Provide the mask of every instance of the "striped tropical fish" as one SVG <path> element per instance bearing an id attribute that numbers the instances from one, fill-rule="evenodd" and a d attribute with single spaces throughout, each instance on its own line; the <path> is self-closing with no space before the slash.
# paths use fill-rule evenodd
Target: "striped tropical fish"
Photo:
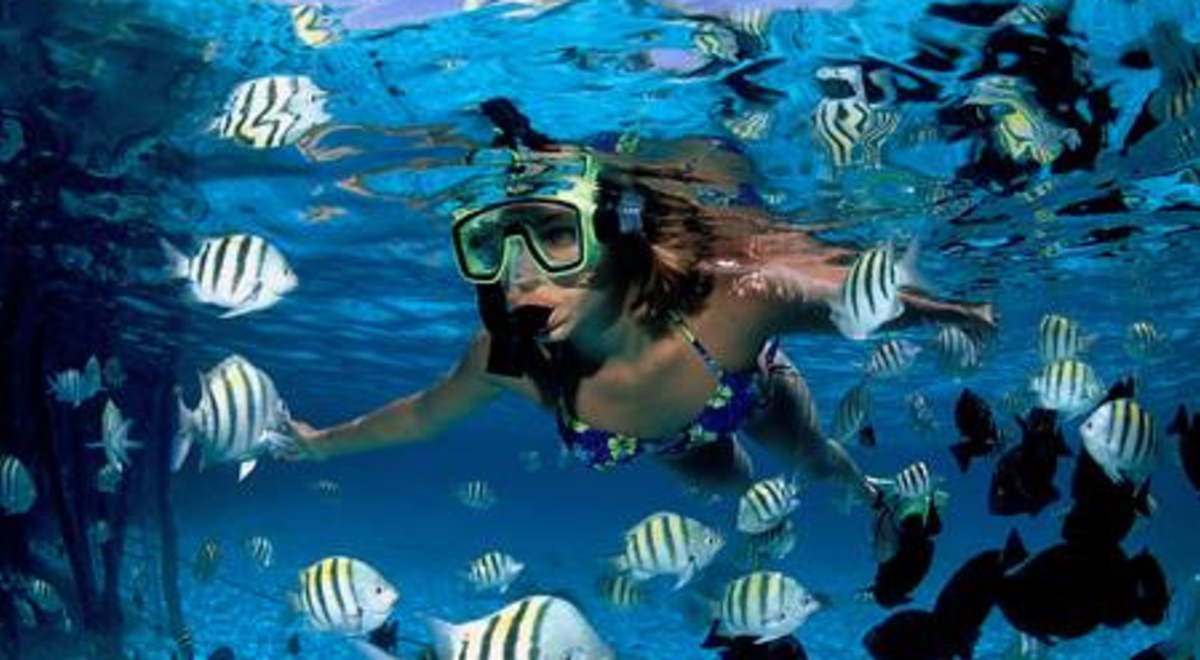
<path id="1" fill-rule="evenodd" d="M 1038 331 L 1038 350 L 1044 364 L 1060 360 L 1078 357 L 1094 342 L 1094 337 L 1085 335 L 1077 322 L 1065 316 L 1054 314 L 1048 314 L 1041 319 Z"/>
<path id="2" fill-rule="evenodd" d="M 909 414 L 909 418 L 912 428 L 920 433 L 931 433 L 937 431 L 939 427 L 933 408 L 924 394 L 916 390 L 905 397 L 905 403 Z"/>
<path id="3" fill-rule="evenodd" d="M 524 569 L 525 565 L 506 553 L 495 551 L 490 551 L 471 561 L 464 576 L 474 587 L 478 591 L 497 591 L 502 594 L 506 592 L 511 585 L 519 576 Z"/>
<path id="4" fill-rule="evenodd" d="M 0 507 L 6 515 L 17 515 L 26 513 L 31 509 L 37 497 L 37 490 L 32 475 L 20 460 L 12 456 L 0 456 Z"/>
<path id="5" fill-rule="evenodd" d="M 590 660 L 615 660 L 615 654 L 601 639 L 580 611 L 568 601 L 551 596 L 535 595 L 520 600 L 482 618 L 460 624 L 454 624 L 436 619 L 429 620 L 437 660 L 533 660 L 579 658 Z"/>
<path id="6" fill-rule="evenodd" d="M 208 538 L 201 544 L 193 561 L 192 568 L 194 577 L 201 582 L 209 582 L 214 577 L 219 566 L 222 556 L 221 546 L 219 541 L 213 538 Z"/>
<path id="7" fill-rule="evenodd" d="M 934 491 L 935 480 L 924 461 L 917 461 L 904 468 L 890 479 L 868 478 L 871 484 L 881 491 L 886 497 L 898 497 L 904 500 L 927 497 Z"/>
<path id="8" fill-rule="evenodd" d="M 898 377 L 908 372 L 915 363 L 917 356 L 922 351 L 921 347 L 910 341 L 903 339 L 891 339 L 877 346 L 868 359 L 864 369 L 868 376 L 882 379 Z"/>
<path id="9" fill-rule="evenodd" d="M 322 497 L 331 500 L 335 500 L 341 497 L 341 488 L 338 482 L 328 479 L 320 479 L 313 483 L 311 487 L 318 494 Z"/>
<path id="10" fill-rule="evenodd" d="M 797 581 L 779 572 L 757 571 L 728 583 L 719 607 L 719 631 L 726 636 L 749 636 L 757 638 L 755 644 L 763 644 L 790 634 L 805 623 L 811 615 L 821 607 L 820 602 Z"/>
<path id="11" fill-rule="evenodd" d="M 602 601 L 619 610 L 630 610 L 641 606 L 645 601 L 645 594 L 642 584 L 625 574 L 604 575 L 596 581 L 596 593 Z"/>
<path id="12" fill-rule="evenodd" d="M 82 402 L 94 397 L 103 387 L 100 365 L 96 357 L 92 356 L 86 364 L 82 372 L 75 369 L 68 369 L 60 372 L 48 380 L 49 391 L 59 402 L 70 403 L 77 409 Z"/>
<path id="13" fill-rule="evenodd" d="M 900 261 L 895 258 L 893 245 L 889 242 L 861 253 L 854 261 L 841 284 L 837 298 L 831 304 L 831 319 L 845 337 L 855 340 L 863 340 L 881 326 L 901 316 L 905 308 L 901 298 L 901 287 L 915 284 L 917 278 L 915 268 L 917 253 L 917 243 L 912 241 Z"/>
<path id="14" fill-rule="evenodd" d="M 724 545 L 724 538 L 717 532 L 697 521 L 672 512 L 659 512 L 649 515 L 625 533 L 624 552 L 613 561 L 618 571 L 627 573 L 635 580 L 645 580 L 658 575 L 678 575 L 674 589 L 682 588 L 701 570 L 709 564 Z"/>
<path id="15" fill-rule="evenodd" d="M 1118 399 L 1104 403 L 1085 420 L 1080 429 L 1084 447 L 1115 484 L 1129 483 L 1140 488 L 1154 468 L 1160 444 L 1154 420 L 1151 414 L 1132 399 Z"/>
<path id="16" fill-rule="evenodd" d="M 478 510 L 486 510 L 492 508 L 497 502 L 497 497 L 490 483 L 484 480 L 476 480 L 466 481 L 457 487 L 455 494 L 458 501 L 466 507 Z"/>
<path id="17" fill-rule="evenodd" d="M 1150 321 L 1139 321 L 1133 323 L 1128 327 L 1124 344 L 1124 350 L 1129 357 L 1137 361 L 1145 361 L 1165 351 L 1167 344 L 1165 339 Z"/>
<path id="18" fill-rule="evenodd" d="M 1093 406 L 1104 394 L 1104 386 L 1092 368 L 1082 361 L 1071 359 L 1057 361 L 1044 366 L 1040 373 L 1031 380 L 1030 389 L 1038 395 L 1039 405 L 1044 408 L 1057 411 L 1072 418 Z"/>
<path id="19" fill-rule="evenodd" d="M 273 75 L 245 81 L 237 85 L 231 93 L 222 114 L 212 122 L 211 129 L 221 137 L 257 149 L 272 149 L 294 144 L 315 128 L 330 122 L 332 118 L 324 109 L 329 95 L 314 83 L 311 78 L 301 75 Z"/>
<path id="20" fill-rule="evenodd" d="M 292 595 L 294 607 L 305 615 L 310 625 L 316 630 L 354 636 L 365 635 L 384 624 L 391 616 L 400 596 L 399 592 L 375 569 L 363 561 L 343 556 L 331 556 L 314 563 L 299 573 L 299 592 Z"/>
<path id="21" fill-rule="evenodd" d="M 933 341 L 933 348 L 938 358 L 939 369 L 948 374 L 956 376 L 964 375 L 978 369 L 982 363 L 982 355 L 981 350 L 976 341 L 959 327 L 951 325 L 942 325 Z"/>
<path id="22" fill-rule="evenodd" d="M 290 416 L 270 377 L 241 356 L 234 355 L 225 359 L 210 371 L 200 376 L 201 398 L 195 410 L 188 409 L 179 397 L 178 404 L 180 421 L 172 458 L 174 471 L 181 469 L 193 443 L 199 442 L 203 450 L 201 468 L 210 463 L 240 462 L 239 481 L 244 480 L 253 470 L 259 457 L 287 439 L 282 433 Z"/>
<path id="23" fill-rule="evenodd" d="M 263 238 L 246 234 L 234 234 L 205 239 L 194 257 L 187 257 L 164 239 L 161 244 L 168 260 L 170 276 L 177 279 L 186 279 L 190 282 L 192 295 L 201 302 L 216 305 L 227 309 L 221 318 L 230 318 L 271 307 L 297 286 L 298 281 L 282 252 Z"/>
<path id="24" fill-rule="evenodd" d="M 337 42 L 339 37 L 333 26 L 333 22 L 331 18 L 323 13 L 323 7 L 320 3 L 294 5 L 290 9 L 294 34 L 301 42 L 310 47 L 315 48 L 325 47 Z"/>
<path id="25" fill-rule="evenodd" d="M 737 530 L 750 534 L 762 533 L 777 526 L 799 506 L 799 485 L 796 479 L 780 476 L 774 478 L 762 480 L 752 484 L 740 498 L 737 516 Z"/>
<path id="26" fill-rule="evenodd" d="M 793 522 L 790 518 L 786 518 L 778 525 L 760 533 L 748 535 L 745 542 L 745 551 L 740 565 L 752 570 L 759 570 L 767 560 L 779 561 L 784 559 L 794 550 L 798 540 L 798 536 Z"/>
<path id="27" fill-rule="evenodd" d="M 989 75 L 975 81 L 971 94 L 963 102 L 968 105 L 997 106 L 1005 109 L 993 130 L 1000 146 L 1013 161 L 1032 160 L 1042 165 L 1053 163 L 1067 148 L 1075 149 L 1081 142 L 1077 131 L 1057 125 L 1027 97 L 1027 91 L 1019 79 L 1003 75 Z"/>
<path id="28" fill-rule="evenodd" d="M 57 589 L 50 583 L 39 577 L 29 577 L 24 580 L 24 589 L 26 597 L 42 612 L 48 614 L 54 614 L 63 611 L 64 603 Z"/>
<path id="29" fill-rule="evenodd" d="M 867 381 L 862 381 L 845 392 L 839 401 L 835 411 L 833 423 L 833 438 L 839 442 L 845 443 L 858 433 L 862 444 L 869 446 L 874 445 L 874 432 L 870 422 L 871 413 L 873 405 L 870 391 Z"/>
<path id="30" fill-rule="evenodd" d="M 129 439 L 129 432 L 133 422 L 122 417 L 121 410 L 109 399 L 106 403 L 102 416 L 102 442 L 88 444 L 87 447 L 104 449 L 106 456 L 107 465 L 115 466 L 120 472 L 130 464 L 129 449 L 141 448 L 142 444 Z"/>
<path id="31" fill-rule="evenodd" d="M 259 535 L 255 535 L 246 538 L 243 543 L 243 547 L 247 554 L 258 568 L 265 570 L 270 568 L 274 562 L 274 547 L 272 542 L 264 536 Z"/>

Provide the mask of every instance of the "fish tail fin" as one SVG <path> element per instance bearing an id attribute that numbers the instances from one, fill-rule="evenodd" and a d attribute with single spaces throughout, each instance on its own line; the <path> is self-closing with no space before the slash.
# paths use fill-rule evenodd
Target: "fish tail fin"
<path id="1" fill-rule="evenodd" d="M 190 261 L 189 257 L 180 251 L 166 239 L 160 239 L 160 245 L 167 261 L 165 272 L 166 279 L 185 279 L 189 276 Z"/>
<path id="2" fill-rule="evenodd" d="M 1005 546 L 1000 555 L 1000 562 L 1002 567 L 1007 570 L 1025 561 L 1029 556 L 1028 551 L 1016 529 L 1013 529 L 1007 538 Z"/>
<path id="3" fill-rule="evenodd" d="M 175 392 L 179 419 L 179 427 L 173 442 L 171 459 L 172 471 L 177 472 L 185 462 L 192 444 L 195 430 L 195 412 L 187 408 L 183 401 L 181 392 L 177 388 Z"/>
<path id="4" fill-rule="evenodd" d="M 897 283 L 901 286 L 911 287 L 924 290 L 929 288 L 928 283 L 919 271 L 918 262 L 920 251 L 919 240 L 914 237 L 908 244 L 896 267 L 897 271 Z"/>
<path id="5" fill-rule="evenodd" d="M 950 450 L 954 458 L 962 473 L 967 473 L 971 460 L 971 456 L 967 441 L 963 441 L 951 446 Z"/>
<path id="6" fill-rule="evenodd" d="M 433 641 L 433 647 L 438 658 L 450 658 L 455 657 L 455 649 L 457 648 L 459 633 L 456 625 L 434 617 L 428 617 L 425 622 Z"/>

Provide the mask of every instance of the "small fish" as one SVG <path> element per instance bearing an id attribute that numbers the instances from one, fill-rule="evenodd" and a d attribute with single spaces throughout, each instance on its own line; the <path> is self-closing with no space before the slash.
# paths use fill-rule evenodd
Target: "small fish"
<path id="1" fill-rule="evenodd" d="M 604 575 L 596 582 L 596 592 L 601 600 L 618 610 L 630 610 L 641 606 L 645 601 L 645 593 L 641 582 L 635 580 L 624 574 Z"/>
<path id="2" fill-rule="evenodd" d="M 201 582 L 209 582 L 214 577 L 219 566 L 222 556 L 220 543 L 216 539 L 210 538 L 204 541 L 198 550 L 192 565 L 192 571 L 195 578 Z"/>
<path id="3" fill-rule="evenodd" d="M 763 644 L 790 634 L 805 623 L 811 615 L 821 607 L 820 602 L 797 581 L 779 572 L 767 571 L 758 571 L 737 579 L 727 585 L 719 607 L 719 632 L 731 636 L 756 636 L 758 644 Z"/>
<path id="4" fill-rule="evenodd" d="M 1016 417 L 1023 433 L 1021 443 L 1005 452 L 998 462 L 991 480 L 988 502 L 989 512 L 994 515 L 1007 516 L 1027 513 L 1035 516 L 1047 506 L 1061 498 L 1054 482 L 1059 458 L 1072 455 L 1057 424 L 1057 412 L 1036 407 L 1024 418 Z"/>
<path id="5" fill-rule="evenodd" d="M 337 42 L 339 38 L 332 19 L 322 13 L 322 4 L 314 4 L 293 5 L 290 9 L 294 34 L 303 43 L 312 48 L 321 48 Z"/>
<path id="6" fill-rule="evenodd" d="M 967 471 L 972 459 L 992 455 L 1003 447 L 1004 437 L 997 427 L 990 408 L 984 400 L 969 389 L 964 389 L 956 404 L 955 411 L 955 424 L 961 436 L 961 441 L 951 446 L 950 450 L 963 474 Z"/>
<path id="7" fill-rule="evenodd" d="M 518 460 L 523 471 L 527 473 L 535 473 L 541 470 L 542 466 L 542 460 L 540 452 L 536 450 L 523 450 L 518 453 Z"/>
<path id="8" fill-rule="evenodd" d="M 796 478 L 787 478 L 780 476 L 770 479 L 762 480 L 752 484 L 739 500 L 737 516 L 737 529 L 743 533 L 756 534 L 764 532 L 777 526 L 799 506 L 799 483 Z"/>
<path id="9" fill-rule="evenodd" d="M 121 411 L 110 399 L 105 406 L 102 419 L 102 442 L 92 443 L 87 447 L 104 449 L 108 465 L 115 466 L 120 472 L 130 465 L 129 450 L 142 447 L 141 443 L 129 439 L 129 432 L 132 426 L 132 421 L 123 418 Z"/>
<path id="10" fill-rule="evenodd" d="M 89 526 L 87 535 L 90 542 L 97 548 L 104 545 L 112 540 L 114 533 L 109 523 L 105 520 L 96 520 Z"/>
<path id="11" fill-rule="evenodd" d="M 910 341 L 902 339 L 893 339 L 880 344 L 870 356 L 865 366 L 865 371 L 868 376 L 879 379 L 894 378 L 905 374 L 910 371 L 914 364 L 918 355 L 922 350 L 920 346 Z"/>
<path id="12" fill-rule="evenodd" d="M 1176 415 L 1166 432 L 1180 436 L 1179 447 L 1182 465 L 1189 480 L 1195 489 L 1200 493 L 1200 414 L 1193 415 L 1189 421 L 1187 408 L 1181 405 L 1177 411 Z"/>
<path id="13" fill-rule="evenodd" d="M 917 244 L 914 240 L 909 245 L 903 257 L 897 262 L 894 253 L 894 248 L 890 242 L 866 251 L 858 256 L 848 271 L 840 289 L 837 299 L 830 303 L 832 321 L 843 335 L 852 340 L 864 340 L 879 327 L 899 317 L 903 313 L 904 305 L 901 299 L 901 287 L 913 285 L 917 282 L 915 267 L 917 256 Z"/>
<path id="14" fill-rule="evenodd" d="M 525 565 L 506 553 L 495 551 L 486 553 L 470 562 L 465 575 L 466 580 L 472 584 L 477 591 L 496 591 L 503 595 L 525 569 Z"/>
<path id="15" fill-rule="evenodd" d="M 1044 366 L 1040 373 L 1031 380 L 1030 389 L 1038 395 L 1038 402 L 1041 407 L 1057 411 L 1070 417 L 1074 417 L 1091 408 L 1104 394 L 1104 386 L 1090 366 L 1079 360 L 1070 359 L 1054 362 Z"/>
<path id="16" fill-rule="evenodd" d="M 243 543 L 243 547 L 247 554 L 259 569 L 264 570 L 271 568 L 274 562 L 274 547 L 272 542 L 264 536 L 258 535 L 254 535 L 245 539 Z"/>
<path id="17" fill-rule="evenodd" d="M 361 637 L 384 624 L 391 616 L 400 597 L 398 590 L 370 565 L 357 559 L 340 556 L 332 556 L 314 563 L 299 573 L 299 592 L 291 594 L 294 609 L 305 614 L 310 625 L 317 630 Z"/>
<path id="18" fill-rule="evenodd" d="M 1136 361 L 1145 361 L 1161 354 L 1168 348 L 1165 338 L 1160 334 L 1155 326 L 1150 321 L 1140 321 L 1131 324 L 1127 330 L 1124 345 L 1124 349 L 1127 355 Z"/>
<path id="19" fill-rule="evenodd" d="M 119 489 L 123 479 L 123 472 L 119 465 L 115 465 L 107 462 L 96 474 L 96 487 L 99 492 L 107 494 L 115 494 Z"/>
<path id="20" fill-rule="evenodd" d="M 1078 148 L 1082 141 L 1076 130 L 1058 125 L 1030 98 L 1024 85 L 1018 78 L 1002 75 L 990 75 L 977 80 L 970 95 L 965 99 L 964 104 L 996 108 L 994 132 L 999 145 L 1012 160 L 1017 162 L 1031 160 L 1042 165 L 1049 165 L 1059 158 L 1066 150 Z"/>
<path id="21" fill-rule="evenodd" d="M 49 391 L 59 402 L 70 403 L 77 409 L 82 402 L 90 399 L 103 389 L 99 363 L 96 357 L 92 356 L 88 361 L 82 373 L 74 369 L 68 369 L 60 372 L 49 380 Z"/>
<path id="22" fill-rule="evenodd" d="M 906 396 L 905 401 L 909 415 L 910 424 L 914 430 L 920 433 L 934 433 L 940 428 L 930 403 L 922 392 L 916 391 Z"/>
<path id="23" fill-rule="evenodd" d="M 484 617 L 461 624 L 453 624 L 437 619 L 429 619 L 430 632 L 433 639 L 436 660 L 489 660 L 500 657 L 513 660 L 539 660 L 545 658 L 600 660 L 615 660 L 616 655 L 601 639 L 580 611 L 568 601 L 550 596 L 536 595 L 522 599 Z"/>
<path id="24" fill-rule="evenodd" d="M 222 113 L 209 127 L 222 138 L 257 149 L 271 149 L 295 144 L 315 128 L 331 122 L 333 118 L 324 110 L 329 94 L 314 83 L 307 75 L 275 75 L 247 80 L 237 85 L 231 93 Z"/>
<path id="25" fill-rule="evenodd" d="M 746 566 L 753 570 L 758 570 L 766 560 L 780 561 L 786 558 L 794 550 L 797 543 L 797 533 L 794 524 L 790 518 L 786 518 L 779 524 L 765 531 L 747 536 L 745 542 L 746 549 L 744 558 Z"/>
<path id="26" fill-rule="evenodd" d="M 187 279 L 190 283 L 192 296 L 200 302 L 215 305 L 227 309 L 220 318 L 232 318 L 271 307 L 297 287 L 298 280 L 283 254 L 273 245 L 261 237 L 245 234 L 233 234 L 205 239 L 194 257 L 189 257 L 164 240 L 160 241 L 169 265 L 169 275 L 176 279 Z"/>
<path id="27" fill-rule="evenodd" d="M 1107 402 L 1095 410 L 1084 422 L 1079 430 L 1086 450 L 1114 483 L 1129 483 L 1139 489 L 1149 476 L 1157 459 L 1159 444 L 1154 420 L 1151 414 L 1132 399 L 1125 398 Z"/>
<path id="28" fill-rule="evenodd" d="M 906 467 L 889 479 L 884 479 L 868 477 L 869 482 L 885 496 L 896 496 L 904 499 L 923 498 L 927 497 L 934 491 L 935 480 L 924 461 L 917 461 Z"/>
<path id="29" fill-rule="evenodd" d="M 110 391 L 120 389 L 123 385 L 127 378 L 122 366 L 121 360 L 117 356 L 112 356 L 104 361 L 102 372 L 102 381 L 104 385 Z"/>
<path id="30" fill-rule="evenodd" d="M 1012 26 L 1016 27 L 1038 25 L 1043 25 L 1056 19 L 1062 15 L 1063 11 L 1058 7 L 1045 4 L 1031 3 L 1021 3 L 1002 15 L 996 22 L 995 26 Z"/>
<path id="31" fill-rule="evenodd" d="M 205 374 L 200 375 L 201 399 L 195 410 L 188 409 L 178 394 L 179 426 L 172 453 L 172 471 L 178 471 L 185 461 L 194 442 L 202 446 L 201 470 L 209 463 L 239 462 L 239 481 L 244 480 L 255 468 L 258 457 L 270 451 L 276 443 L 289 441 L 281 433 L 290 418 L 286 405 L 280 397 L 270 376 L 239 355 L 231 355 Z"/>
<path id="32" fill-rule="evenodd" d="M 741 115 L 727 118 L 723 121 L 724 127 L 733 135 L 744 142 L 753 142 L 760 141 L 769 136 L 775 118 L 769 111 L 759 110 L 747 112 Z"/>
<path id="33" fill-rule="evenodd" d="M 456 496 L 459 502 L 469 508 L 477 510 L 488 510 L 497 504 L 497 497 L 489 482 L 482 480 L 471 480 L 460 485 L 456 491 Z"/>
<path id="34" fill-rule="evenodd" d="M 18 621 L 23 628 L 33 629 L 38 627 L 38 622 L 36 609 L 28 599 L 16 594 L 10 594 L 17 614 Z"/>
<path id="35" fill-rule="evenodd" d="M 852 387 L 844 393 L 837 406 L 835 413 L 833 427 L 833 438 L 839 442 L 845 443 L 856 434 L 860 436 L 860 442 L 865 446 L 874 446 L 874 430 L 869 421 L 871 415 L 872 405 L 871 394 L 867 382 L 863 381 Z"/>
<path id="36" fill-rule="evenodd" d="M 326 499 L 333 500 L 340 498 L 341 494 L 341 487 L 338 482 L 328 479 L 322 479 L 312 483 L 312 489 L 322 497 Z"/>
<path id="37" fill-rule="evenodd" d="M 37 497 L 37 490 L 32 475 L 20 460 L 12 456 L 0 456 L 0 507 L 6 515 L 19 515 L 28 512 L 32 507 Z"/>
<path id="38" fill-rule="evenodd" d="M 42 578 L 32 577 L 24 580 L 24 589 L 26 597 L 44 614 L 55 614 L 61 612 L 64 608 L 64 604 L 58 590 L 51 584 Z"/>
<path id="39" fill-rule="evenodd" d="M 965 375 L 978 369 L 982 363 L 982 358 L 980 348 L 975 340 L 958 326 L 944 325 L 939 330 L 933 341 L 934 350 L 938 357 L 938 365 L 943 372 L 957 376 Z"/>
<path id="40" fill-rule="evenodd" d="M 868 102 L 861 65 L 819 67 L 817 71 L 817 80 L 824 93 L 812 112 L 813 138 L 825 151 L 835 174 L 857 165 L 875 168 L 881 167 L 883 145 L 897 129 L 901 116 L 894 109 Z"/>
<path id="41" fill-rule="evenodd" d="M 617 570 L 629 574 L 633 579 L 642 581 L 658 575 L 678 575 L 674 588 L 678 589 L 684 586 L 701 570 L 709 564 L 724 545 L 724 538 L 717 532 L 693 519 L 669 512 L 658 512 L 648 516 L 626 532 L 623 553 L 613 561 Z"/>
<path id="42" fill-rule="evenodd" d="M 1061 360 L 1076 358 L 1086 351 L 1095 340 L 1094 336 L 1085 336 L 1078 323 L 1070 318 L 1060 315 L 1051 314 L 1043 317 L 1039 325 L 1038 334 L 1038 349 L 1043 363 L 1050 363 Z"/>

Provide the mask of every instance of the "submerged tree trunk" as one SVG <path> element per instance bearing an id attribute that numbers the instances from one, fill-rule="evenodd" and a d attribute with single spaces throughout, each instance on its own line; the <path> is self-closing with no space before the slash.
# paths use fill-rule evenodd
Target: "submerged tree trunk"
<path id="1" fill-rule="evenodd" d="M 147 458 L 147 463 L 152 471 L 151 481 L 154 490 L 160 533 L 160 569 L 162 590 L 168 617 L 169 628 L 176 643 L 182 660 L 193 660 L 194 654 L 190 630 L 186 624 L 180 598 L 178 568 L 180 563 L 177 537 L 170 496 L 170 483 L 171 479 L 169 442 L 154 442 Z M 163 384 L 153 389 L 151 398 L 152 404 L 151 432 L 155 438 L 169 438 L 174 402 L 171 389 Z"/>

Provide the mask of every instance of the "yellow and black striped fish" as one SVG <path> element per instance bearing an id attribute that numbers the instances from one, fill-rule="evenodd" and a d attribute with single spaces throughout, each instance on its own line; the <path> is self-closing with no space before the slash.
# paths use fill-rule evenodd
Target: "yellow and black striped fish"
<path id="1" fill-rule="evenodd" d="M 811 614 L 821 608 L 820 603 L 797 581 L 779 572 L 757 571 L 735 580 L 727 586 L 719 608 L 719 631 L 726 636 L 750 636 L 758 638 L 755 643 L 761 644 L 788 635 L 805 623 Z"/>
<path id="2" fill-rule="evenodd" d="M 212 537 L 205 540 L 199 549 L 193 562 L 192 569 L 194 577 L 201 582 L 208 582 L 214 577 L 222 557 L 220 542 Z"/>
<path id="3" fill-rule="evenodd" d="M 1075 321 L 1065 316 L 1054 314 L 1048 314 L 1043 317 L 1039 325 L 1038 334 L 1038 350 L 1043 362 L 1048 363 L 1060 360 L 1074 358 L 1085 352 L 1094 341 L 1093 337 L 1085 336 L 1079 324 Z"/>
<path id="4" fill-rule="evenodd" d="M 259 535 L 255 535 L 245 539 L 244 544 L 244 549 L 249 556 L 260 569 L 268 569 L 274 564 L 274 547 L 272 542 L 264 536 Z"/>
<path id="5" fill-rule="evenodd" d="M 799 483 L 793 478 L 781 476 L 759 481 L 751 485 L 739 500 L 736 528 L 743 533 L 754 534 L 766 531 L 778 525 L 799 506 Z"/>
<path id="6" fill-rule="evenodd" d="M 490 483 L 484 480 L 473 480 L 460 484 L 456 491 L 456 496 L 459 502 L 465 506 L 478 510 L 486 510 L 491 508 L 497 503 L 497 497 Z"/>
<path id="7" fill-rule="evenodd" d="M 724 544 L 724 538 L 717 532 L 693 519 L 669 512 L 659 512 L 650 515 L 626 532 L 624 552 L 614 560 L 618 570 L 629 573 L 635 580 L 644 580 L 657 575 L 677 575 L 678 579 L 674 588 L 678 589 L 688 583 L 697 572 L 709 564 Z"/>
<path id="8" fill-rule="evenodd" d="M 1104 395 L 1104 386 L 1094 371 L 1087 363 L 1074 359 L 1055 361 L 1044 366 L 1040 373 L 1031 380 L 1030 388 L 1038 395 L 1039 405 L 1044 408 L 1058 411 L 1068 416 L 1076 416 L 1093 405 Z"/>
<path id="9" fill-rule="evenodd" d="M 314 563 L 299 573 L 299 592 L 292 597 L 297 610 L 303 612 L 312 627 L 319 631 L 335 632 L 348 635 L 364 635 L 384 624 L 390 617 L 399 599 L 399 592 L 374 568 L 362 561 L 344 556 L 332 556 Z"/>
<path id="10" fill-rule="evenodd" d="M 1124 347 L 1125 351 L 1130 358 L 1139 361 L 1147 360 L 1164 352 L 1167 347 L 1166 340 L 1152 323 L 1148 321 L 1139 321 L 1131 324 L 1127 329 Z"/>
<path id="11" fill-rule="evenodd" d="M 581 612 L 568 601 L 550 596 L 536 595 L 517 601 L 487 616 L 461 624 L 454 624 L 436 619 L 429 620 L 437 660 L 543 660 L 549 658 L 586 658 L 590 660 L 615 660 L 615 654 L 600 638 Z"/>
<path id="12" fill-rule="evenodd" d="M 199 301 L 228 309 L 221 318 L 229 318 L 265 309 L 273 305 L 294 289 L 298 283 L 296 276 L 282 252 L 268 241 L 258 236 L 246 234 L 232 234 L 204 239 L 194 257 L 189 257 L 164 240 L 161 244 L 167 258 L 172 278 L 189 280 L 192 295 Z"/>
<path id="13" fill-rule="evenodd" d="M 1086 419 L 1079 430 L 1086 450 L 1115 484 L 1129 483 L 1139 488 L 1151 474 L 1158 455 L 1159 441 L 1153 416 L 1133 399 L 1123 398 L 1104 403 Z"/>
<path id="14" fill-rule="evenodd" d="M 295 144 L 314 128 L 329 123 L 333 118 L 324 110 L 329 94 L 316 85 L 309 77 L 301 75 L 274 75 L 248 80 L 237 85 L 230 95 L 222 114 L 211 124 L 211 129 L 222 138 L 257 149 L 272 149 Z"/>
<path id="15" fill-rule="evenodd" d="M 907 373 L 915 363 L 916 357 L 921 352 L 922 348 L 909 340 L 901 339 L 892 339 L 884 342 L 875 349 L 869 357 L 865 366 L 866 374 L 874 378 L 893 378 Z"/>
<path id="16" fill-rule="evenodd" d="M 36 500 L 37 494 L 35 483 L 31 474 L 20 460 L 12 456 L 0 456 L 0 510 L 6 515 L 23 514 L 30 510 Z"/>
<path id="17" fill-rule="evenodd" d="M 624 574 L 604 575 L 596 581 L 596 591 L 600 599 L 619 610 L 629 610 L 641 606 L 645 601 L 645 593 L 641 583 Z"/>
<path id="18" fill-rule="evenodd" d="M 315 48 L 325 47 L 337 42 L 339 37 L 333 26 L 332 18 L 323 14 L 323 6 L 319 4 L 301 4 L 293 6 L 290 10 L 294 34 L 301 42 L 310 47 Z"/>
<path id="19" fill-rule="evenodd" d="M 490 551 L 471 561 L 467 568 L 466 579 L 474 586 L 477 591 L 494 590 L 504 594 L 524 569 L 525 565 L 506 553 L 495 551 Z"/>

